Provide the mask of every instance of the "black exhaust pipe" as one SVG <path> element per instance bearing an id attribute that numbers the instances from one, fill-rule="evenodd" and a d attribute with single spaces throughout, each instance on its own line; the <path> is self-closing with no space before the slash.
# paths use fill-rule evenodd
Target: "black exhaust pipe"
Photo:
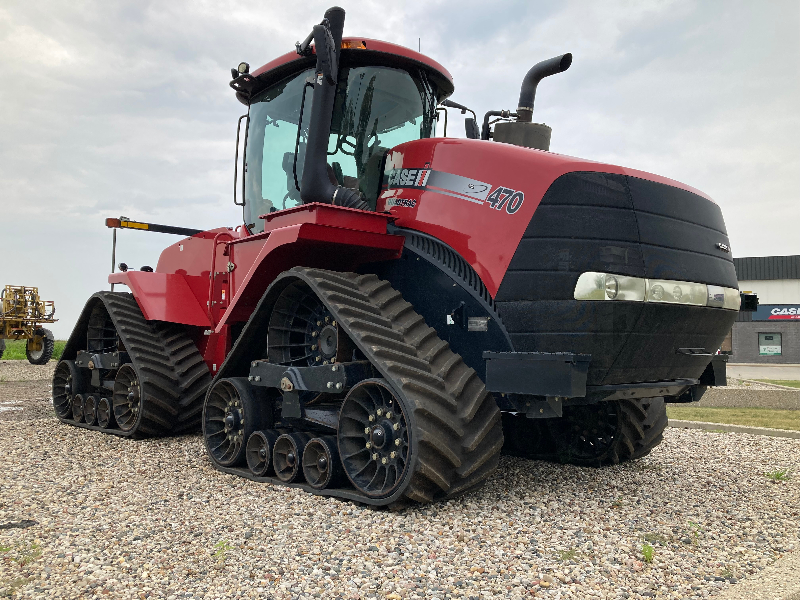
<path id="1" fill-rule="evenodd" d="M 532 116 L 534 105 L 535 96 L 538 84 L 543 78 L 566 71 L 570 66 L 572 62 L 572 53 L 567 53 L 538 63 L 531 68 L 524 77 L 521 88 L 517 111 L 517 122 L 532 122 Z"/>
<path id="2" fill-rule="evenodd" d="M 370 209 L 359 191 L 334 184 L 328 174 L 327 151 L 338 78 L 338 71 L 345 14 L 344 8 L 332 7 L 325 12 L 326 26 L 315 26 L 313 34 L 317 59 L 312 106 L 309 124 L 309 130 L 300 192 L 302 203 L 321 202 L 365 210 Z M 330 61 L 328 53 L 331 49 L 335 53 L 336 61 Z M 332 42 L 333 48 L 328 48 Z"/>

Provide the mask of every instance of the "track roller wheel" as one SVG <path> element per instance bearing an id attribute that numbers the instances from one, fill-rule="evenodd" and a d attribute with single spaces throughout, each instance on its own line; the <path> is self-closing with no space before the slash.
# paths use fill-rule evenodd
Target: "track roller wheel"
<path id="1" fill-rule="evenodd" d="M 84 394 L 87 390 L 86 383 L 74 361 L 68 360 L 62 360 L 57 365 L 54 373 L 53 384 L 53 403 L 55 411 L 58 417 L 62 419 L 67 419 L 72 417 L 72 402 L 74 394 Z"/>
<path id="2" fill-rule="evenodd" d="M 383 380 L 373 379 L 363 381 L 350 390 L 342 405 L 339 418 L 338 445 L 345 472 L 352 483 L 360 492 L 372 498 L 386 497 L 392 494 L 403 482 L 409 462 L 411 442 L 407 416 L 401 402 Z"/>
<path id="3" fill-rule="evenodd" d="M 300 432 L 285 433 L 276 440 L 273 451 L 273 466 L 277 477 L 285 483 L 291 483 L 302 480 L 303 471 L 302 466 L 303 455 L 304 449 L 310 438 L 308 434 Z"/>
<path id="4" fill-rule="evenodd" d="M 245 461 L 246 444 L 253 432 L 267 425 L 268 407 L 265 389 L 252 387 L 244 377 L 219 379 L 207 394 L 203 410 L 203 431 L 207 450 L 215 462 L 224 467 L 236 466 Z"/>
<path id="5" fill-rule="evenodd" d="M 113 409 L 115 420 L 122 431 L 131 431 L 135 426 L 142 410 L 142 396 L 140 383 L 133 367 L 129 364 L 125 364 L 118 371 L 114 382 L 113 401 Z"/>
<path id="6" fill-rule="evenodd" d="M 306 444 L 302 458 L 302 466 L 304 477 L 311 487 L 318 490 L 337 486 L 341 479 L 342 468 L 338 450 L 336 436 L 326 436 L 312 439 Z"/>
<path id="7" fill-rule="evenodd" d="M 85 422 L 89 425 L 95 425 L 97 421 L 97 405 L 98 399 L 93 395 L 89 395 L 85 397 L 84 406 L 84 418 Z"/>
<path id="8" fill-rule="evenodd" d="M 246 459 L 249 468 L 254 475 L 262 477 L 268 475 L 272 472 L 273 466 L 272 462 L 274 445 L 281 433 L 275 430 L 254 431 L 248 439 L 246 450 Z"/>
<path id="9" fill-rule="evenodd" d="M 107 429 L 114 426 L 115 422 L 113 411 L 113 403 L 108 397 L 102 397 L 97 402 L 96 417 L 98 426 L 104 429 Z"/>
<path id="10" fill-rule="evenodd" d="M 75 422 L 79 423 L 83 422 L 84 418 L 85 402 L 85 396 L 82 394 L 74 394 L 72 398 L 71 405 L 71 409 L 72 417 Z"/>

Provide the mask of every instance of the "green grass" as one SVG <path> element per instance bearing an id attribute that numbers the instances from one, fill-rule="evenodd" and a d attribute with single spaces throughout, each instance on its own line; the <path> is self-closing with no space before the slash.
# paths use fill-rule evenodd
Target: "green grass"
<path id="1" fill-rule="evenodd" d="M 652 563 L 654 557 L 655 551 L 653 546 L 648 543 L 646 543 L 642 546 L 641 551 L 644 561 L 648 563 Z"/>
<path id="2" fill-rule="evenodd" d="M 577 557 L 579 553 L 576 549 L 572 548 L 573 549 L 559 551 L 556 556 L 562 561 L 568 561 L 573 560 Z"/>
<path id="3" fill-rule="evenodd" d="M 709 408 L 682 406 L 667 406 L 667 412 L 669 419 L 684 420 L 781 429 L 800 431 L 800 411 L 759 408 Z"/>
<path id="4" fill-rule="evenodd" d="M 790 474 L 789 469 L 781 469 L 770 472 L 766 472 L 764 475 L 768 478 L 775 482 L 786 481 L 790 479 Z"/>
<path id="5" fill-rule="evenodd" d="M 757 381 L 767 383 L 784 386 L 796 388 L 800 389 L 800 381 L 790 380 L 783 380 L 761 379 L 756 379 L 752 381 Z"/>
<path id="6" fill-rule="evenodd" d="M 3 360 L 27 360 L 26 353 L 26 346 L 27 340 L 5 340 L 6 347 L 2 357 Z M 54 344 L 54 351 L 51 360 L 59 361 L 67 341 L 56 340 Z"/>

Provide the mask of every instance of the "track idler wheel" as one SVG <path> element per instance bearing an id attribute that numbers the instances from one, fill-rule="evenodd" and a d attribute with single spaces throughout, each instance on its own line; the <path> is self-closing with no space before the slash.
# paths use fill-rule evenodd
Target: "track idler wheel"
<path id="1" fill-rule="evenodd" d="M 307 443 L 303 453 L 302 463 L 303 473 L 308 484 L 313 488 L 319 490 L 331 487 L 337 487 L 341 480 L 342 470 L 341 463 L 337 446 L 336 436 L 326 436 L 312 439 Z"/>
<path id="2" fill-rule="evenodd" d="M 97 420 L 97 398 L 93 395 L 89 395 L 85 397 L 84 408 L 84 419 L 87 425 L 95 425 Z"/>
<path id="3" fill-rule="evenodd" d="M 410 460 L 410 430 L 406 413 L 401 402 L 383 380 L 372 379 L 364 381 L 352 388 L 346 397 L 340 410 L 338 436 L 338 446 L 345 472 L 352 483 L 359 491 L 371 498 L 379 498 L 389 496 L 403 483 Z"/>
<path id="4" fill-rule="evenodd" d="M 85 396 L 82 394 L 74 394 L 72 398 L 71 405 L 71 411 L 72 417 L 75 422 L 79 423 L 83 422 L 84 418 L 85 402 Z"/>
<path id="5" fill-rule="evenodd" d="M 68 419 L 72 417 L 72 401 L 75 394 L 84 394 L 87 390 L 86 383 L 74 361 L 68 360 L 62 360 L 57 365 L 54 373 L 53 384 L 53 403 L 55 411 L 58 417 L 62 419 Z"/>
<path id="6" fill-rule="evenodd" d="M 136 425 L 142 410 L 142 397 L 141 386 L 134 368 L 129 364 L 124 364 L 118 371 L 114 382 L 113 401 L 113 411 L 115 419 L 120 429 L 125 432 L 131 431 Z"/>
<path id="7" fill-rule="evenodd" d="M 308 434 L 300 432 L 285 433 L 276 440 L 273 451 L 273 467 L 275 471 L 276 477 L 285 483 L 291 483 L 302 480 L 303 472 L 302 466 L 304 449 L 310 438 Z"/>
<path id="8" fill-rule="evenodd" d="M 113 411 L 113 405 L 112 400 L 106 397 L 102 397 L 97 402 L 96 419 L 97 417 L 97 425 L 103 429 L 107 429 L 115 425 L 115 421 Z"/>
<path id="9" fill-rule="evenodd" d="M 273 471 L 273 450 L 276 441 L 281 434 L 281 432 L 274 430 L 265 430 L 263 431 L 255 431 L 248 439 L 246 450 L 246 458 L 248 466 L 253 474 L 260 477 L 267 476 Z"/>
<path id="10" fill-rule="evenodd" d="M 267 421 L 269 403 L 266 399 L 266 391 L 262 388 L 255 388 L 248 383 L 247 377 L 220 379 L 213 386 L 206 397 L 203 412 L 203 431 L 207 450 L 214 461 L 225 467 L 237 466 L 244 462 L 247 442 L 255 430 L 271 425 Z"/>

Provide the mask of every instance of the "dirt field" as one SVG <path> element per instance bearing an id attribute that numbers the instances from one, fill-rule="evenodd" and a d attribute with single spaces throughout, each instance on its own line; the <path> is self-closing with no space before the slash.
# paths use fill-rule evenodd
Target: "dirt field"
<path id="1" fill-rule="evenodd" d="M 167 439 L 132 441 L 59 424 L 50 406 L 48 367 L 15 367 L 15 377 L 38 377 L 37 381 L 11 381 L 11 369 L 0 363 L 0 595 L 30 598 L 427 598 L 702 598 L 732 593 L 745 583 L 752 584 L 764 568 L 799 548 L 800 475 L 776 483 L 766 473 L 800 468 L 800 440 L 670 429 L 663 443 L 649 457 L 624 465 L 600 470 L 505 458 L 487 486 L 458 500 L 392 513 L 225 475 L 211 468 L 199 435 Z"/>

